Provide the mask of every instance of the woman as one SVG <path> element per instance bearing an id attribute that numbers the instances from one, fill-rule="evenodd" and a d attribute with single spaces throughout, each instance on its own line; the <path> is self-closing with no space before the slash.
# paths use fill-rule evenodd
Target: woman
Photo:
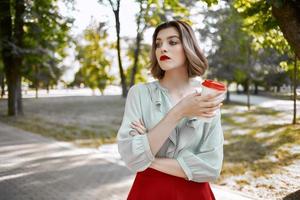
<path id="1" fill-rule="evenodd" d="M 144 84 L 138 84 L 130 88 L 126 102 L 122 124 L 118 132 L 118 149 L 121 156 L 128 168 L 137 173 L 127 200 L 210 200 L 215 199 L 208 182 L 213 181 L 219 176 L 221 170 L 223 157 L 223 134 L 221 126 L 219 109 L 223 100 L 222 94 L 210 96 L 202 96 L 196 91 L 192 81 L 192 77 L 203 76 L 208 66 L 207 61 L 198 45 L 192 28 L 186 23 L 182 21 L 172 21 L 161 24 L 157 27 L 153 35 L 151 58 L 151 72 L 156 81 Z M 206 123 L 196 117 L 213 117 L 212 123 Z"/>

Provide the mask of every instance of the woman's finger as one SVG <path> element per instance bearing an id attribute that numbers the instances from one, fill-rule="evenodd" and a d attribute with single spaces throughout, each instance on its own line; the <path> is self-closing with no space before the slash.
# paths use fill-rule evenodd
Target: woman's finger
<path id="1" fill-rule="evenodd" d="M 138 121 L 131 123 L 135 125 L 136 125 L 136 126 L 141 128 L 144 132 L 146 132 L 146 128 Z"/>
<path id="2" fill-rule="evenodd" d="M 221 93 L 217 93 L 219 94 L 214 94 L 202 96 L 196 97 L 199 102 L 220 102 L 224 101 L 225 97 L 225 95 Z"/>
<path id="3" fill-rule="evenodd" d="M 139 120 L 141 124 L 145 127 L 145 126 L 141 118 Z"/>
<path id="4" fill-rule="evenodd" d="M 214 101 L 210 101 L 204 102 L 200 102 L 199 105 L 201 108 L 212 108 L 217 107 L 221 104 L 223 100 L 218 100 Z"/>
<path id="5" fill-rule="evenodd" d="M 143 131 L 138 127 L 132 124 L 130 125 L 132 129 L 133 128 L 137 133 L 138 131 L 138 134 L 143 134 Z"/>
<path id="6" fill-rule="evenodd" d="M 215 116 L 215 113 L 203 113 L 199 116 L 206 118 L 210 118 Z"/>
<path id="7" fill-rule="evenodd" d="M 142 128 L 134 124 L 131 124 L 131 127 L 138 131 L 140 134 L 144 134 L 145 132 Z"/>
<path id="8" fill-rule="evenodd" d="M 221 105 L 220 103 L 219 105 L 212 107 L 203 108 L 199 109 L 199 111 L 205 113 L 209 112 L 213 112 L 219 109 L 220 109 Z"/>

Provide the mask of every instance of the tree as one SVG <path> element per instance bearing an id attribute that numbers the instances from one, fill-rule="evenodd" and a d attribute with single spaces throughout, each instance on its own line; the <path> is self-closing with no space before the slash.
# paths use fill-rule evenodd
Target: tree
<path id="1" fill-rule="evenodd" d="M 297 107 L 296 103 L 297 99 L 296 97 L 297 97 L 297 71 L 298 68 L 297 63 L 297 56 L 295 53 L 294 66 L 294 84 L 295 82 L 293 90 L 294 94 L 293 97 L 294 95 L 294 102 L 293 109 L 294 107 L 293 118 L 293 124 L 296 124 L 297 118 L 296 119 L 297 115 Z"/>
<path id="2" fill-rule="evenodd" d="M 300 58 L 300 34 L 298 30 L 300 30 L 300 2 L 296 0 L 273 0 L 271 1 L 272 13 L 274 17 L 275 17 L 282 32 L 284 36 L 289 43 L 292 48 L 295 52 L 296 56 L 299 60 Z"/>
<path id="3" fill-rule="evenodd" d="M 214 34 L 207 35 L 214 41 L 214 47 L 218 49 L 216 49 L 211 51 L 208 58 L 210 63 L 209 77 L 215 77 L 219 79 L 227 82 L 227 86 L 229 89 L 230 84 L 235 81 L 235 76 L 234 78 L 235 71 L 245 63 L 245 51 L 243 47 L 244 42 L 241 41 L 245 39 L 241 35 L 243 34 L 239 28 L 238 20 L 236 16 L 230 15 L 230 7 L 222 11 L 210 11 L 205 20 L 207 27 L 201 30 L 209 31 L 211 26 L 215 30 Z M 210 15 L 213 19 L 217 19 L 217 24 L 212 24 L 208 22 L 212 21 L 216 20 L 210 20 L 209 17 Z M 226 101 L 230 101 L 230 93 L 228 90 Z M 203 33 L 203 35 L 200 30 L 201 37 L 205 37 L 207 34 Z M 238 41 L 235 40 L 239 37 Z M 219 16 L 218 13 L 222 13 Z M 241 54 L 238 56 L 234 55 Z"/>
<path id="4" fill-rule="evenodd" d="M 276 0 L 258 1 L 236 0 L 228 1 L 233 3 L 238 12 L 242 13 L 246 19 L 246 23 L 252 27 L 251 32 L 255 33 L 256 37 L 262 42 L 267 40 L 267 43 L 278 43 L 278 38 L 271 38 L 265 37 L 267 36 L 275 35 L 280 36 L 282 35 L 288 42 L 292 48 L 295 52 L 298 58 L 300 58 L 300 35 L 298 31 L 300 28 L 300 2 L 296 0 Z M 200 0 L 206 2 L 209 6 L 215 4 L 219 2 L 219 0 Z M 276 49 L 276 45 L 272 47 Z M 264 35 L 264 37 L 260 37 Z"/>
<path id="5" fill-rule="evenodd" d="M 4 66 L 1 58 L 1 54 L 0 56 L 0 86 L 1 92 L 0 91 L 0 96 L 2 99 L 5 94 L 5 79 Z"/>
<path id="6" fill-rule="evenodd" d="M 49 87 L 56 84 L 63 73 L 65 68 L 60 64 L 66 55 L 65 49 L 72 40 L 69 35 L 70 27 L 73 21 L 73 19 L 62 16 L 58 11 L 58 6 L 55 1 L 44 0 L 36 1 L 27 6 L 28 14 L 26 17 L 26 30 L 24 36 L 24 66 L 22 71 L 25 78 L 31 82 L 36 91 L 36 98 L 39 87 L 46 88 L 49 92 Z"/>
<path id="7" fill-rule="evenodd" d="M 151 46 L 147 44 L 140 44 L 139 50 L 139 54 L 138 63 L 135 62 L 136 58 L 136 53 L 135 48 L 136 50 L 136 45 L 135 40 L 130 40 L 132 41 L 128 41 L 129 45 L 129 47 L 127 51 L 127 56 L 129 59 L 133 64 L 128 67 L 126 71 L 127 82 L 128 86 L 132 81 L 132 76 L 127 76 L 134 74 L 134 82 L 145 82 L 147 81 L 145 77 L 147 76 L 148 70 L 145 66 L 149 65 L 150 60 L 149 55 L 150 50 L 151 52 Z M 131 71 L 135 70 L 135 72 L 134 73 Z"/>
<path id="8" fill-rule="evenodd" d="M 121 0 L 108 0 L 108 2 L 114 14 L 115 18 L 115 25 L 117 38 L 116 45 L 118 60 L 119 71 L 121 80 L 122 92 L 122 96 L 125 97 L 127 96 L 127 90 L 126 79 L 122 63 L 121 54 L 121 47 L 120 28 L 120 18 L 119 14 L 120 10 L 120 6 Z M 99 0 L 99 3 L 103 3 L 105 1 L 103 0 Z"/>
<path id="9" fill-rule="evenodd" d="M 248 27 L 248 32 L 254 36 L 257 40 L 258 47 L 259 45 L 265 46 L 277 49 L 278 51 L 286 53 L 292 50 L 296 54 L 295 61 L 296 62 L 297 57 L 300 58 L 300 34 L 298 30 L 300 29 L 300 2 L 296 0 L 279 0 L 259 1 L 255 1 L 249 2 L 245 4 L 244 0 L 235 0 L 234 3 L 237 10 L 244 16 L 245 20 L 245 26 Z M 294 78 L 293 87 L 296 88 L 297 84 L 296 78 Z M 297 72 L 298 67 L 295 63 L 293 72 Z M 297 110 L 294 107 L 294 117 Z M 293 76 L 297 77 L 297 73 Z M 295 92 L 294 95 L 298 95 Z M 294 99 L 294 105 L 296 102 Z M 296 99 L 296 96 L 293 98 Z"/>
<path id="10" fill-rule="evenodd" d="M 94 91 L 95 89 L 99 89 L 102 95 L 103 94 L 105 87 L 113 81 L 113 77 L 108 75 L 108 72 L 111 67 L 111 63 L 106 57 L 106 53 L 107 53 L 106 49 L 110 46 L 107 41 L 107 35 L 108 37 L 107 31 L 105 28 L 105 23 L 101 23 L 98 25 L 93 21 L 90 26 L 84 31 L 84 39 L 86 44 L 78 44 L 76 49 L 78 53 L 77 57 L 81 65 L 80 70 L 76 73 L 74 85 L 77 81 L 77 84 L 83 83 Z"/>
<path id="11" fill-rule="evenodd" d="M 12 1 L 8 0 L 3 0 L 0 5 L 0 46 L 3 61 L 8 89 L 8 115 L 17 115 L 23 113 L 21 91 L 22 75 L 30 70 L 23 66 L 37 66 L 37 64 L 43 62 L 43 66 L 54 60 L 49 57 L 59 57 L 63 55 L 63 50 L 67 42 L 66 37 L 69 28 L 69 21 L 64 19 L 65 18 L 58 14 L 57 0 L 46 0 L 32 1 L 16 0 Z M 33 60 L 38 63 L 30 63 L 29 60 Z M 28 57 L 36 57 L 36 59 L 32 59 Z M 43 59 L 47 57 L 49 59 Z"/>
<path id="12" fill-rule="evenodd" d="M 231 6 L 227 5 L 226 7 L 215 11 L 211 10 L 208 10 L 203 13 L 205 17 L 203 21 L 205 25 L 204 28 L 199 29 L 201 40 L 204 41 L 211 40 L 213 48 L 210 49 L 208 58 L 210 65 L 208 76 L 210 78 L 215 78 L 227 82 L 228 89 L 231 83 L 236 82 L 243 85 L 247 93 L 248 89 L 249 81 L 256 76 L 252 75 L 256 72 L 253 66 L 254 63 L 253 56 L 250 56 L 249 52 L 251 48 L 251 39 L 248 34 L 241 29 L 242 25 L 242 18 Z M 228 90 L 226 101 L 230 101 L 230 93 Z M 249 100 L 247 105 L 250 105 Z"/>
<path id="13" fill-rule="evenodd" d="M 248 33 L 253 36 L 257 48 L 262 47 L 268 47 L 273 48 L 279 51 L 279 52 L 287 54 L 291 49 L 295 52 L 296 57 L 295 62 L 297 61 L 297 57 L 300 58 L 300 34 L 298 30 L 300 30 L 300 2 L 296 0 L 279 0 L 257 1 L 236 0 L 232 0 L 233 4 L 237 11 L 243 15 L 244 19 L 244 26 Z M 214 4 L 220 2 L 217 0 L 202 0 L 209 5 Z M 297 87 L 297 83 L 296 78 L 294 78 L 293 85 L 295 89 Z M 298 66 L 295 63 L 293 72 L 298 72 Z M 295 107 L 294 108 L 294 117 L 296 112 Z M 297 77 L 297 73 L 293 76 Z M 294 99 L 294 105 L 296 102 Z M 296 99 L 296 96 L 293 98 Z"/>
<path id="14" fill-rule="evenodd" d="M 150 17 L 149 14 L 150 7 L 151 3 L 151 1 L 145 0 L 137 0 L 140 9 L 137 15 L 136 19 L 137 27 L 136 44 L 134 49 L 133 64 L 131 71 L 131 73 L 129 87 L 133 86 L 135 83 L 135 77 L 138 70 L 139 57 L 140 53 L 141 46 L 141 42 L 143 39 L 143 34 L 146 29 L 147 29 L 148 25 L 146 21 Z M 144 21 L 144 22 L 142 21 L 143 19 Z M 142 26 L 143 23 L 143 28 Z"/>
<path id="15" fill-rule="evenodd" d="M 8 89 L 8 115 L 16 115 L 23 114 L 22 102 L 21 91 L 21 70 L 22 58 L 21 51 L 23 44 L 23 40 L 24 28 L 23 30 L 24 20 L 25 4 L 24 0 L 16 0 L 12 2 L 9 0 L 3 0 L 0 5 L 0 36 L 1 52 L 7 81 Z M 14 18 L 11 12 L 14 11 Z"/>

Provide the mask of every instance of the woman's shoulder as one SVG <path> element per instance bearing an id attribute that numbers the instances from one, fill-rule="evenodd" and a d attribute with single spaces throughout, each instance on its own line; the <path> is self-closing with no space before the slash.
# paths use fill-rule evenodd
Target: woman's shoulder
<path id="1" fill-rule="evenodd" d="M 129 90 L 130 91 L 141 91 L 145 89 L 146 88 L 146 84 L 148 83 L 138 83 L 132 86 L 131 87 Z"/>
<path id="2" fill-rule="evenodd" d="M 134 85 L 130 88 L 130 90 L 139 91 L 147 91 L 149 87 L 153 87 L 156 86 L 157 81 L 154 81 L 150 82 L 138 83 Z"/>
<path id="3" fill-rule="evenodd" d="M 148 94 L 149 88 L 150 87 L 152 86 L 154 82 L 146 82 L 144 83 L 138 83 L 134 85 L 130 88 L 128 93 L 131 94 L 138 94 L 143 95 Z"/>

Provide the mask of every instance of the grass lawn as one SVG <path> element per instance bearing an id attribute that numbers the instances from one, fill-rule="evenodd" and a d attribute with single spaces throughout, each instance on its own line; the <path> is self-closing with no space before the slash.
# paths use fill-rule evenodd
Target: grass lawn
<path id="1" fill-rule="evenodd" d="M 300 124 L 292 125 L 289 123 L 280 123 L 280 118 L 283 118 L 287 113 L 275 111 L 270 109 L 261 108 L 257 107 L 250 111 L 246 111 L 241 105 L 226 105 L 222 108 L 225 113 L 222 116 L 225 140 L 224 151 L 224 164 L 221 178 L 222 177 L 225 181 L 226 177 L 242 175 L 247 172 L 251 172 L 253 176 L 258 177 L 276 173 L 280 170 L 280 167 L 291 164 L 293 160 L 300 159 L 300 152 L 299 148 L 300 142 Z M 247 184 L 247 180 L 241 180 L 241 184 Z M 238 112 L 231 112 L 227 112 L 230 110 L 241 110 Z M 219 183 L 222 183 L 223 179 L 219 179 Z M 297 151 L 293 150 L 296 146 Z"/>
<path id="2" fill-rule="evenodd" d="M 2 100 L 0 102 L 0 119 L 1 121 L 28 131 L 36 133 L 59 140 L 66 141 L 71 141 L 78 145 L 82 146 L 97 147 L 104 143 L 111 143 L 115 141 L 116 134 L 121 122 L 124 108 L 125 100 L 118 96 L 93 96 L 91 97 L 57 97 L 33 99 L 23 99 L 23 106 L 25 115 L 20 117 L 9 117 L 5 116 L 7 112 L 6 101 Z"/>

